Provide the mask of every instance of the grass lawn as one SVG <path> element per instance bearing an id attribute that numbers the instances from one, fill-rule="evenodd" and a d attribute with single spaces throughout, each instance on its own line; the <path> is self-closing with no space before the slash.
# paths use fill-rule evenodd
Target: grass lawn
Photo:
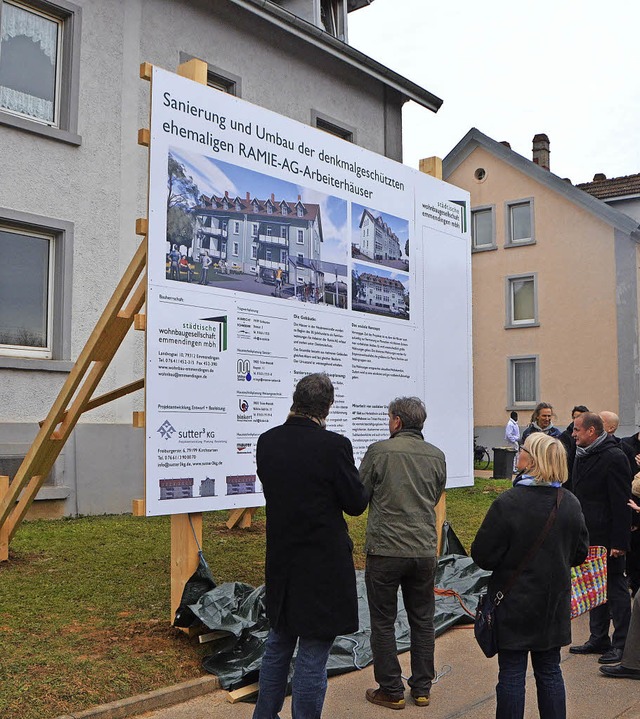
<path id="1" fill-rule="evenodd" d="M 129 516 L 105 516 L 24 523 L 11 545 L 10 561 L 0 564 L 0 717 L 15 719 L 48 719 L 202 675 L 200 660 L 211 648 L 197 643 L 169 626 L 170 576 L 169 572 L 170 518 L 136 518 Z M 249 530 L 227 530 L 226 511 L 204 514 L 203 549 L 217 582 L 240 581 L 256 586 L 263 582 L 264 512 L 258 511 Z M 511 486 L 508 480 L 476 480 L 475 486 L 447 491 L 447 518 L 467 549 L 486 511 L 496 494 Z M 366 517 L 349 518 L 349 526 L 356 547 L 355 558 L 357 568 L 364 568 L 363 548 Z"/>

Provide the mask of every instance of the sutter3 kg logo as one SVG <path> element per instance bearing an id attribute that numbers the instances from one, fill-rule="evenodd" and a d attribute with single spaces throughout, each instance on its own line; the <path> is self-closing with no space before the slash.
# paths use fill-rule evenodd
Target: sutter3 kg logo
<path id="1" fill-rule="evenodd" d="M 249 402 L 245 399 L 239 399 L 239 408 L 242 413 L 246 413 L 248 411 L 249 407 Z"/>
<path id="2" fill-rule="evenodd" d="M 170 439 L 176 430 L 168 420 L 164 420 L 166 421 L 158 428 L 157 432 L 166 440 Z"/>

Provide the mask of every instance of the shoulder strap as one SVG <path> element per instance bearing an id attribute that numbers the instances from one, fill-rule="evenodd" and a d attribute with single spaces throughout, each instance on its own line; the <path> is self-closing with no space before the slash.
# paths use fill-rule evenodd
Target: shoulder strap
<path id="1" fill-rule="evenodd" d="M 555 521 L 560 503 L 564 497 L 564 493 L 560 487 L 556 495 L 556 500 L 544 526 L 536 541 L 531 547 L 507 583 L 504 589 L 496 594 L 497 604 L 502 599 L 513 586 L 524 569 L 530 562 L 541 546 Z"/>

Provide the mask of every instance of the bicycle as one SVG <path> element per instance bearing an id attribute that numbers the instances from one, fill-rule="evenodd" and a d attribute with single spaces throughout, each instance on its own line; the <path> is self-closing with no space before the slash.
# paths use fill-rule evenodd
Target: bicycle
<path id="1" fill-rule="evenodd" d="M 474 436 L 474 446 L 473 450 L 474 454 L 474 465 L 476 469 L 484 470 L 488 469 L 491 462 L 491 458 L 487 447 L 480 445 L 476 444 L 476 439 Z"/>

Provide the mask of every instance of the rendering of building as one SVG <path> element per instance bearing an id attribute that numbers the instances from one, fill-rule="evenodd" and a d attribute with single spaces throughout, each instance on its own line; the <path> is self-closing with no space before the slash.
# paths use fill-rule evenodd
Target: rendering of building
<path id="1" fill-rule="evenodd" d="M 583 403 L 595 411 L 612 410 L 621 418 L 620 436 L 634 432 L 640 419 L 640 389 L 638 359 L 638 268 L 640 233 L 638 222 L 550 172 L 550 145 L 546 135 L 535 135 L 531 161 L 473 128 L 443 160 L 443 179 L 471 192 L 473 313 L 474 421 L 479 443 L 490 446 L 504 446 L 504 428 L 510 410 L 520 411 L 520 426 L 525 426 L 537 401 L 548 401 L 554 406 L 557 425 L 563 428 L 570 422 L 572 406 Z"/>
<path id="2" fill-rule="evenodd" d="M 401 251 L 399 239 L 396 235 L 381 217 L 375 217 L 370 211 L 365 209 L 362 213 L 360 224 L 360 252 L 367 257 L 374 260 L 397 260 L 401 258 Z"/>
<path id="3" fill-rule="evenodd" d="M 193 488 L 194 482 L 193 478 L 178 478 L 176 479 L 165 479 L 159 480 L 160 494 L 160 499 L 162 500 L 191 498 L 193 495 Z"/>
<path id="4" fill-rule="evenodd" d="M 265 200 L 250 197 L 248 192 L 244 198 L 230 198 L 226 192 L 224 197 L 202 197 L 200 206 L 194 208 L 195 224 L 193 244 L 193 259 L 199 262 L 201 251 L 206 250 L 215 263 L 225 262 L 227 266 L 237 267 L 240 272 L 252 274 L 259 280 L 272 281 L 276 271 L 281 269 L 284 283 L 311 283 L 318 287 L 323 287 L 323 274 L 317 268 L 321 255 L 322 231 L 319 204 L 303 204 L 299 195 L 296 202 L 276 200 L 273 194 Z"/>
<path id="5" fill-rule="evenodd" d="M 227 495 L 246 494 L 251 494 L 256 492 L 255 487 L 256 475 L 235 475 L 235 476 L 226 476 L 227 491 Z"/>
<path id="6" fill-rule="evenodd" d="M 215 479 L 208 477 L 200 482 L 199 495 L 203 497 L 210 497 L 215 496 Z"/>
<path id="7" fill-rule="evenodd" d="M 0 175 L 0 251 L 5 261 L 0 269 L 0 475 L 13 475 L 33 440 L 139 244 L 134 224 L 147 215 L 148 149 L 138 145 L 138 130 L 148 125 L 150 84 L 140 78 L 140 64 L 146 63 L 175 72 L 181 64 L 195 57 L 207 63 L 208 86 L 340 137 L 386 157 L 402 161 L 402 107 L 409 99 L 435 112 L 442 100 L 348 45 L 348 13 L 365 12 L 370 0 L 171 0 L 0 0 L 0 144 L 3 163 Z M 31 517 L 130 512 L 132 499 L 143 497 L 144 430 L 132 428 L 132 411 L 144 409 L 140 391 L 86 412 L 72 433 L 31 510 Z M 225 213 L 211 197 L 201 217 L 198 240 L 223 253 L 223 222 L 240 222 L 236 241 L 235 226 L 226 225 L 228 262 L 233 263 L 236 242 L 238 263 L 248 271 L 283 264 L 283 251 L 304 276 L 321 240 L 320 220 L 307 205 L 301 218 L 295 196 L 273 200 L 272 235 L 268 235 L 268 197 L 259 197 L 260 209 L 235 210 L 235 196 Z M 106 393 L 145 377 L 144 333 L 130 331 L 100 384 L 100 393 Z M 283 199 L 290 213 L 282 216 Z"/>

